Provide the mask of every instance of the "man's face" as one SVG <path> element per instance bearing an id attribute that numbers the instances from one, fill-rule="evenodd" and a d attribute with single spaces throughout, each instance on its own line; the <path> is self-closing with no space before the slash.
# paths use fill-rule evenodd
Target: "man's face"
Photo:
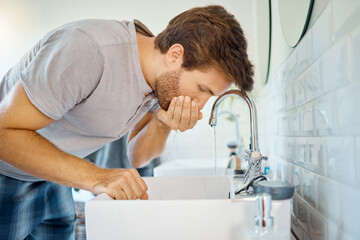
<path id="1" fill-rule="evenodd" d="M 165 110 L 167 110 L 172 99 L 179 96 L 188 96 L 199 105 L 199 111 L 203 108 L 205 104 L 211 96 L 217 96 L 226 91 L 231 84 L 219 71 L 212 67 L 206 69 L 187 71 L 181 69 L 174 71 L 162 73 L 156 80 L 155 84 L 155 88 L 158 98 L 159 105 Z"/>

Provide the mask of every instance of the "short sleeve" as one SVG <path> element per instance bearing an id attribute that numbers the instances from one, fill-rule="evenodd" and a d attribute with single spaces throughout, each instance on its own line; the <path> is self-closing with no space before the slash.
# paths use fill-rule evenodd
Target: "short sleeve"
<path id="1" fill-rule="evenodd" d="M 61 29 L 50 33 L 42 40 L 40 48 L 21 74 L 20 77 L 21 82 L 30 100 L 39 110 L 49 117 L 55 120 L 61 119 L 63 115 L 73 108 L 77 104 L 88 97 L 94 91 L 100 80 L 103 69 L 103 59 L 98 47 L 94 41 L 85 33 L 80 29 Z"/>
<path id="2" fill-rule="evenodd" d="M 160 107 L 159 103 L 157 101 L 149 110 L 150 113 L 156 113 Z"/>

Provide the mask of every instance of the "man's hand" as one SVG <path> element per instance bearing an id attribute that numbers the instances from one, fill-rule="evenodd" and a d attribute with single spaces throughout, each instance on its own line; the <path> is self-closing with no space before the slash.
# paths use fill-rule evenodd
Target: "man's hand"
<path id="1" fill-rule="evenodd" d="M 98 183 L 93 186 L 92 192 L 97 195 L 101 193 L 105 193 L 111 197 L 117 200 L 130 200 L 141 199 L 145 200 L 149 198 L 146 192 L 148 188 L 144 181 L 141 177 L 136 169 L 103 169 L 103 178 Z"/>
<path id="2" fill-rule="evenodd" d="M 202 119 L 202 114 L 199 110 L 198 104 L 194 101 L 191 101 L 191 98 L 187 96 L 180 96 L 172 99 L 168 111 L 166 111 L 160 108 L 157 114 L 157 118 L 169 127 L 174 130 L 179 130 L 183 132 L 194 127 L 198 120 Z"/>

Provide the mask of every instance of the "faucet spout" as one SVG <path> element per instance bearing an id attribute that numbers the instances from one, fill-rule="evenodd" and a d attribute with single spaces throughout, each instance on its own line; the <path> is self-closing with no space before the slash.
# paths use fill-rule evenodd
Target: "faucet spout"
<path id="1" fill-rule="evenodd" d="M 253 100 L 247 95 L 239 90 L 229 90 L 217 98 L 213 105 L 212 110 L 210 115 L 209 124 L 211 127 L 216 126 L 217 122 L 217 117 L 218 109 L 223 100 L 231 96 L 237 96 L 244 100 L 248 106 L 249 107 L 250 117 L 250 148 L 249 146 L 250 153 L 253 152 L 259 152 L 258 136 L 257 123 L 257 116 L 256 107 Z"/>

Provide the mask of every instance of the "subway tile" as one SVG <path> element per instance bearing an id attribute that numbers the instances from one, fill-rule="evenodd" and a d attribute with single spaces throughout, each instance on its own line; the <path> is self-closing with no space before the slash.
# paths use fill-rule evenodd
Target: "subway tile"
<path id="1" fill-rule="evenodd" d="M 354 80 L 359 81 L 360 81 L 360 39 L 360 27 L 357 28 L 357 29 L 353 31 L 351 35 L 352 41 L 352 64 L 352 75 Z"/>
<path id="2" fill-rule="evenodd" d="M 295 165 L 292 165 L 291 169 L 292 171 L 292 183 L 295 187 L 295 191 L 301 196 L 303 195 L 302 187 L 303 175 L 303 168 L 299 167 Z"/>
<path id="3" fill-rule="evenodd" d="M 356 178 L 357 188 L 360 189 L 360 137 L 356 137 L 355 140 L 355 155 L 356 159 L 355 157 L 356 173 Z"/>
<path id="4" fill-rule="evenodd" d="M 284 101 L 283 92 L 281 91 L 282 92 L 277 92 L 277 93 L 274 97 L 275 112 L 273 113 L 275 114 L 283 111 L 284 107 Z"/>
<path id="5" fill-rule="evenodd" d="M 308 139 L 308 158 L 306 164 L 306 168 L 310 169 L 315 172 L 325 175 L 326 175 L 327 169 L 326 162 L 323 156 L 324 143 L 322 138 L 318 137 L 311 137 L 309 138 Z"/>
<path id="6" fill-rule="evenodd" d="M 296 235 L 297 239 L 302 240 L 304 236 L 304 233 L 300 226 L 300 225 L 294 217 L 291 217 L 291 228 L 295 235 Z"/>
<path id="7" fill-rule="evenodd" d="M 308 225 L 309 217 L 309 210 L 305 202 L 300 198 L 299 197 L 299 201 L 297 203 L 297 219 L 299 224 L 303 230 L 307 233 L 309 233 L 309 223 Z"/>
<path id="8" fill-rule="evenodd" d="M 337 42 L 329 49 L 325 52 L 321 58 L 322 69 L 323 87 L 325 92 L 332 90 L 345 85 L 350 81 L 350 61 L 349 57 L 350 47 L 350 37 L 346 36 L 341 39 Z"/>
<path id="9" fill-rule="evenodd" d="M 288 110 L 294 107 L 294 98 L 293 100 L 294 95 L 293 90 L 293 83 L 291 82 L 287 82 L 285 86 L 284 102 L 285 106 L 285 110 Z"/>
<path id="10" fill-rule="evenodd" d="M 360 209 L 359 205 L 360 201 L 360 191 L 357 189 L 343 185 L 340 189 L 341 203 L 340 208 L 341 214 L 340 216 L 342 229 L 343 229 L 345 233 L 352 237 L 356 239 L 358 239 L 360 235 L 359 219 L 360 213 Z"/>
<path id="11" fill-rule="evenodd" d="M 328 228 L 327 232 L 328 240 L 339 240 L 339 239 L 343 240 L 345 239 L 341 238 L 341 230 L 337 225 L 330 221 L 328 221 L 327 224 Z"/>
<path id="12" fill-rule="evenodd" d="M 358 235 L 357 238 L 351 236 L 347 233 L 346 233 L 338 226 L 334 223 L 330 221 L 327 221 L 328 229 L 328 234 L 327 232 L 328 240 L 354 240 L 358 239 Z"/>
<path id="13" fill-rule="evenodd" d="M 331 4 L 328 4 L 328 5 L 317 20 L 312 28 L 312 45 L 314 57 L 314 59 L 316 59 L 331 45 L 332 39 L 332 33 L 331 12 Z"/>
<path id="14" fill-rule="evenodd" d="M 274 125 L 274 129 L 275 135 L 282 135 L 282 130 L 283 126 L 282 121 L 282 116 L 283 118 L 282 114 L 278 114 L 275 116 L 276 120 L 276 121 Z"/>
<path id="15" fill-rule="evenodd" d="M 291 173 L 292 175 L 291 166 L 289 164 L 285 163 L 281 166 L 283 167 L 282 173 L 283 171 L 282 177 L 282 181 L 287 183 L 292 184 L 292 177 Z"/>
<path id="16" fill-rule="evenodd" d="M 297 77 L 298 73 L 297 56 L 297 48 L 294 48 L 296 49 L 292 52 L 287 61 L 288 63 L 288 72 L 289 80 L 291 81 Z"/>
<path id="17" fill-rule="evenodd" d="M 276 138 L 275 154 L 277 154 L 277 155 L 282 157 L 283 158 L 287 157 L 285 155 L 285 150 L 286 138 L 281 136 Z"/>
<path id="18" fill-rule="evenodd" d="M 296 148 L 296 156 L 295 163 L 301 166 L 305 167 L 305 165 L 307 161 L 308 150 L 307 147 L 307 138 L 302 137 L 298 137 L 300 138 L 297 138 Z"/>
<path id="19" fill-rule="evenodd" d="M 359 15 L 360 5 L 360 1 L 356 0 L 333 0 L 333 22 L 334 34 L 338 36 L 342 34 L 352 28 L 354 24 L 358 24 L 356 16 L 353 15 Z"/>
<path id="20" fill-rule="evenodd" d="M 281 66 L 279 70 L 280 74 L 279 76 L 280 80 L 280 88 L 283 89 L 284 89 L 285 85 L 289 80 L 289 73 L 288 69 L 289 69 L 288 65 L 288 61 L 285 61 L 282 66 Z"/>
<path id="21" fill-rule="evenodd" d="M 297 49 L 298 65 L 298 73 L 300 74 L 306 70 L 312 63 L 313 62 L 312 49 L 312 31 L 313 30 L 309 29 L 301 40 L 296 48 Z"/>
<path id="22" fill-rule="evenodd" d="M 276 168 L 275 172 L 276 172 L 275 176 L 274 176 L 276 180 L 281 180 L 282 178 L 283 173 L 283 169 L 282 165 L 283 165 L 279 160 L 276 164 Z"/>
<path id="23" fill-rule="evenodd" d="M 299 132 L 300 130 L 300 135 L 305 136 L 310 136 L 314 135 L 314 117 L 313 110 L 314 102 L 310 102 L 310 103 L 304 105 L 299 108 L 299 123 L 300 127 Z"/>
<path id="24" fill-rule="evenodd" d="M 293 109 L 295 110 L 290 111 L 287 118 L 289 125 L 289 135 L 294 136 L 300 135 L 299 134 L 299 114 L 297 109 Z"/>
<path id="25" fill-rule="evenodd" d="M 291 137 L 287 137 L 285 140 L 285 146 L 284 153 L 287 161 L 291 162 L 295 162 L 297 157 L 296 156 L 296 151 L 297 147 L 296 138 Z"/>
<path id="26" fill-rule="evenodd" d="M 340 198 L 341 200 L 340 191 L 340 185 L 336 182 L 327 178 L 322 177 L 320 176 L 318 180 L 318 204 L 319 212 L 320 212 L 329 219 L 333 222 L 336 223 L 340 217 Z"/>
<path id="27" fill-rule="evenodd" d="M 306 170 L 304 170 L 303 173 L 303 186 L 302 188 L 303 192 L 303 196 L 306 201 L 313 207 L 317 209 L 317 191 L 318 191 L 317 187 L 318 177 L 313 173 Z"/>
<path id="28" fill-rule="evenodd" d="M 347 184 L 351 186 L 356 186 L 355 170 L 354 149 L 354 137 L 324 137 L 325 144 L 324 151 L 324 156 L 327 160 L 327 164 L 328 168 L 327 170 L 327 174 L 330 178 L 335 179 L 343 183 Z"/>
<path id="29" fill-rule="evenodd" d="M 355 106 L 360 103 L 360 83 L 355 84 L 351 84 L 344 88 L 339 89 L 336 93 L 336 97 L 338 122 L 338 132 L 341 134 L 351 135 L 356 134 L 360 134 L 360 108 Z"/>
<path id="30" fill-rule="evenodd" d="M 301 76 L 295 80 L 293 84 L 294 103 L 294 106 L 298 106 L 304 103 L 306 99 L 305 92 L 304 78 L 305 77 Z"/>
<path id="31" fill-rule="evenodd" d="M 289 123 L 287 118 L 287 114 L 286 113 L 281 116 L 281 120 L 279 121 L 278 125 L 280 132 L 281 135 L 286 135 L 284 136 L 288 135 L 289 131 Z"/>
<path id="32" fill-rule="evenodd" d="M 328 239 L 327 232 L 327 222 L 325 218 L 321 216 L 318 212 L 311 208 L 309 210 L 309 234 L 311 239 L 314 240 L 326 240 Z"/>
<path id="33" fill-rule="evenodd" d="M 335 98 L 335 94 L 331 93 L 324 96 L 320 98 L 315 102 L 314 109 L 314 124 L 315 134 L 320 135 L 333 135 L 336 131 L 335 127 L 336 125 L 336 111 L 335 109 L 336 105 Z"/>
<path id="34" fill-rule="evenodd" d="M 306 100 L 309 101 L 319 96 L 323 92 L 322 83 L 321 70 L 322 68 L 321 61 L 318 61 L 313 64 L 305 74 L 304 81 Z"/>

